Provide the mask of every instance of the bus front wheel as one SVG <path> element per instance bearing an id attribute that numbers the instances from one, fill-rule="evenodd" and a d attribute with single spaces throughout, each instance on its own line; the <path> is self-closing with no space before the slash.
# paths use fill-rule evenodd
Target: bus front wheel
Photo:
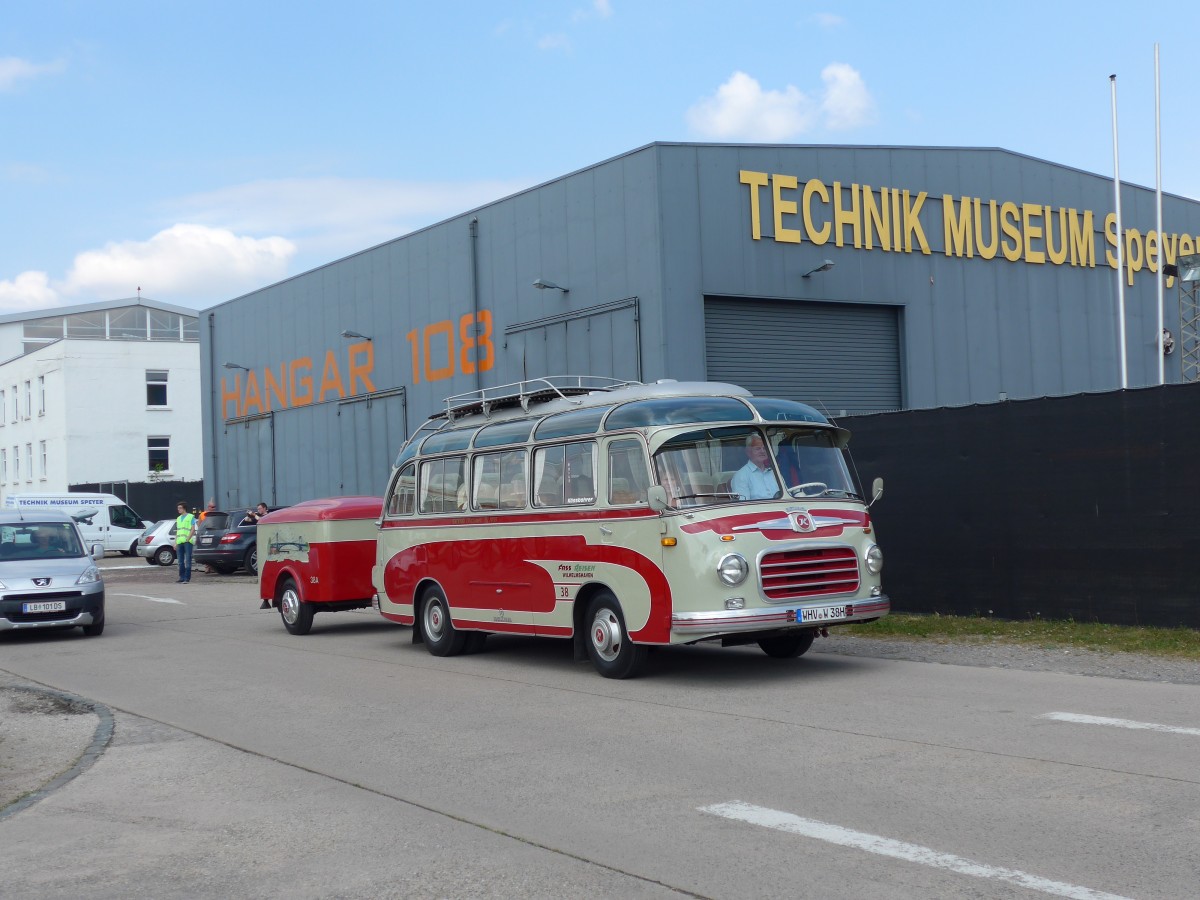
<path id="1" fill-rule="evenodd" d="M 455 629 L 451 621 L 447 600 L 440 588 L 431 587 L 425 593 L 422 605 L 421 620 L 424 643 L 432 655 L 441 657 L 457 655 L 463 651 L 466 641 L 466 634 Z"/>
<path id="2" fill-rule="evenodd" d="M 590 627 L 586 645 L 589 656 L 597 671 L 604 677 L 618 679 L 633 677 L 643 665 L 647 649 L 630 641 L 619 604 L 615 596 L 606 590 L 594 597 L 588 607 L 584 622 Z"/>
<path id="3" fill-rule="evenodd" d="M 758 644 L 765 654 L 773 658 L 784 659 L 799 657 L 810 649 L 815 639 L 815 630 L 809 629 L 792 634 L 775 636 L 759 640 Z"/>

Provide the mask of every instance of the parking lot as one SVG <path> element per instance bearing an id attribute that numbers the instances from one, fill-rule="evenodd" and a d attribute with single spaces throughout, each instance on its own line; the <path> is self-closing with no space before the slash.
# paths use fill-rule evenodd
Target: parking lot
<path id="1" fill-rule="evenodd" d="M 200 575 L 178 586 L 174 570 L 114 556 L 105 561 L 109 627 L 95 640 L 76 634 L 0 635 L 0 669 L 10 677 L 96 701 L 113 712 L 113 738 L 93 766 L 17 814 L 0 819 L 0 878 L 14 897 L 98 896 L 501 897 L 531 896 L 1178 897 L 1194 894 L 1200 802 L 1200 687 L 824 653 L 776 661 L 751 648 L 665 648 L 652 654 L 645 677 L 626 682 L 601 679 L 561 641 L 492 637 L 481 654 L 437 659 L 371 610 L 318 615 L 310 636 L 286 635 L 276 612 L 259 609 L 255 581 L 244 575 Z"/>

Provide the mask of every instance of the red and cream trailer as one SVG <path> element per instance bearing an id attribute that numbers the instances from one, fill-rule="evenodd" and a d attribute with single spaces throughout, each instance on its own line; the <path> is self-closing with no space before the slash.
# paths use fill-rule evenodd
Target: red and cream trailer
<path id="1" fill-rule="evenodd" d="M 292 634 L 303 635 L 309 633 L 315 612 L 346 610 L 372 606 L 375 598 L 371 575 L 376 555 L 378 523 L 383 501 L 379 497 L 341 497 L 308 501 L 270 513 L 261 519 L 258 526 L 259 583 L 262 608 L 277 607 L 285 628 Z"/>
<path id="2" fill-rule="evenodd" d="M 649 385 L 583 377 L 537 379 L 450 398 L 444 411 L 428 420 L 401 450 L 386 489 L 372 577 L 380 612 L 387 620 L 414 627 L 414 638 L 440 657 L 477 650 L 488 634 L 505 633 L 567 638 L 607 677 L 625 678 L 638 671 L 648 646 L 716 641 L 726 645 L 756 643 L 771 657 L 795 657 L 807 651 L 818 631 L 832 625 L 871 621 L 890 611 L 880 580 L 882 561 L 867 504 L 845 461 L 848 433 L 804 403 L 759 397 L 728 384 L 659 382 Z"/>

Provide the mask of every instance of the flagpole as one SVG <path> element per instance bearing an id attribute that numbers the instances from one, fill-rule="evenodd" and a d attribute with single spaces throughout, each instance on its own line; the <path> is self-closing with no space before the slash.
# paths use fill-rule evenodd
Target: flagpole
<path id="1" fill-rule="evenodd" d="M 1156 199 L 1158 246 L 1157 311 L 1157 326 L 1158 368 L 1159 386 L 1165 384 L 1164 323 L 1165 309 L 1165 276 L 1161 273 L 1164 261 L 1161 156 L 1161 113 L 1159 45 L 1156 41 L 1154 48 L 1155 74 L 1155 138 L 1156 160 Z"/>
<path id="2" fill-rule="evenodd" d="M 1117 257 L 1118 327 L 1120 373 L 1120 387 L 1126 390 L 1128 383 L 1125 326 L 1125 309 L 1123 235 L 1122 229 L 1118 142 L 1116 77 L 1114 73 L 1110 77 L 1112 108 L 1112 118 L 1114 153 L 1114 181 Z"/>

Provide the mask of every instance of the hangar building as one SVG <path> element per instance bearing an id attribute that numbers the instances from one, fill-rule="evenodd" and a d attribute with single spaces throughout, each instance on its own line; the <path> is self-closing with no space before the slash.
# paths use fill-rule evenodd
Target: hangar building
<path id="1" fill-rule="evenodd" d="M 1117 307 L 1124 293 L 1127 386 L 1158 385 L 1160 347 L 1156 313 L 1162 265 L 1200 251 L 1200 202 L 1164 194 L 1160 236 L 1154 190 L 1123 184 L 1119 237 L 1112 179 L 999 149 L 654 143 L 211 308 L 200 320 L 205 480 L 221 504 L 231 508 L 263 500 L 279 506 L 315 496 L 381 492 L 399 444 L 451 395 L 549 374 L 734 382 L 759 393 L 810 401 L 836 416 L 1114 390 L 1122 386 Z M 1180 339 L 1180 279 L 1165 278 L 1166 328 Z M 1166 358 L 1166 382 L 1183 380 L 1178 352 Z M 1118 292 L 1117 243 L 1124 259 L 1123 291 Z"/>

